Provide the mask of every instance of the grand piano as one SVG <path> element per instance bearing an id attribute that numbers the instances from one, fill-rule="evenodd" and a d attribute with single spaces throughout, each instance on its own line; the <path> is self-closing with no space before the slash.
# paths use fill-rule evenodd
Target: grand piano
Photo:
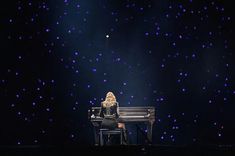
<path id="1" fill-rule="evenodd" d="M 135 123 L 136 125 L 139 123 L 143 123 L 145 124 L 147 129 L 147 133 L 146 137 L 149 143 L 151 144 L 152 142 L 152 131 L 153 125 L 155 121 L 155 108 L 153 107 L 119 107 L 119 122 L 122 122 L 127 124 L 131 123 Z M 102 119 L 99 115 L 100 109 L 100 107 L 90 107 L 92 108 L 88 110 L 88 118 L 91 122 L 94 127 L 95 144 L 98 145 L 99 139 L 98 130 L 100 126 Z"/>

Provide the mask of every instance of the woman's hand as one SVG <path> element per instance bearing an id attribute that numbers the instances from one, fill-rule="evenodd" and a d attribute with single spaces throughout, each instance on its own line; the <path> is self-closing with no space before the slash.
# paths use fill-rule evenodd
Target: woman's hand
<path id="1" fill-rule="evenodd" d="M 123 123 L 118 123 L 118 128 L 126 129 L 125 128 L 125 124 Z"/>

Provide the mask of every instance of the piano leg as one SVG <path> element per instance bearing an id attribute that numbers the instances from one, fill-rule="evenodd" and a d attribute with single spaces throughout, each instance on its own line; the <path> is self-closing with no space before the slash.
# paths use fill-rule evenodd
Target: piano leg
<path id="1" fill-rule="evenodd" d="M 95 146 L 98 146 L 99 144 L 99 135 L 98 128 L 96 127 L 94 127 L 94 136 Z"/>
<path id="2" fill-rule="evenodd" d="M 152 129 L 153 125 L 154 124 L 151 123 L 147 124 L 147 136 L 150 142 L 152 143 Z"/>

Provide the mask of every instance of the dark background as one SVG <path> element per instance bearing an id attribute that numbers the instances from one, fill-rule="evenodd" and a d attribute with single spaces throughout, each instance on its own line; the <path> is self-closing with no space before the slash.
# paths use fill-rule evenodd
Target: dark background
<path id="1" fill-rule="evenodd" d="M 101 0 L 33 1 L 27 0 L 23 1 L 6 1 L 1 6 L 1 12 L 0 37 L 1 41 L 0 68 L 0 120 L 0 145 L 75 145 L 79 144 L 88 145 L 93 144 L 93 138 L 92 127 L 87 118 L 87 110 L 92 106 L 99 106 L 108 91 L 113 91 L 116 96 L 120 106 L 156 106 L 156 121 L 153 131 L 153 140 L 155 144 L 177 145 L 194 144 L 204 145 L 211 144 L 234 144 L 235 134 L 234 114 L 235 106 L 235 85 L 234 28 L 234 9 L 231 1 L 227 0 L 204 1 L 200 0 L 175 1 L 165 0 L 119 0 L 115 1 Z"/>

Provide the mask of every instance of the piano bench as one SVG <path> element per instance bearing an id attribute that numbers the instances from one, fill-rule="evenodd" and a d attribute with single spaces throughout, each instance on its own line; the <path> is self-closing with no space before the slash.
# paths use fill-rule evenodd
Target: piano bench
<path id="1" fill-rule="evenodd" d="M 120 137 L 120 143 L 122 146 L 123 142 L 123 132 L 124 134 L 123 129 L 117 128 L 113 130 L 107 129 L 100 129 L 99 134 L 99 140 L 100 146 L 103 146 L 104 144 L 104 135 L 119 135 Z"/>

